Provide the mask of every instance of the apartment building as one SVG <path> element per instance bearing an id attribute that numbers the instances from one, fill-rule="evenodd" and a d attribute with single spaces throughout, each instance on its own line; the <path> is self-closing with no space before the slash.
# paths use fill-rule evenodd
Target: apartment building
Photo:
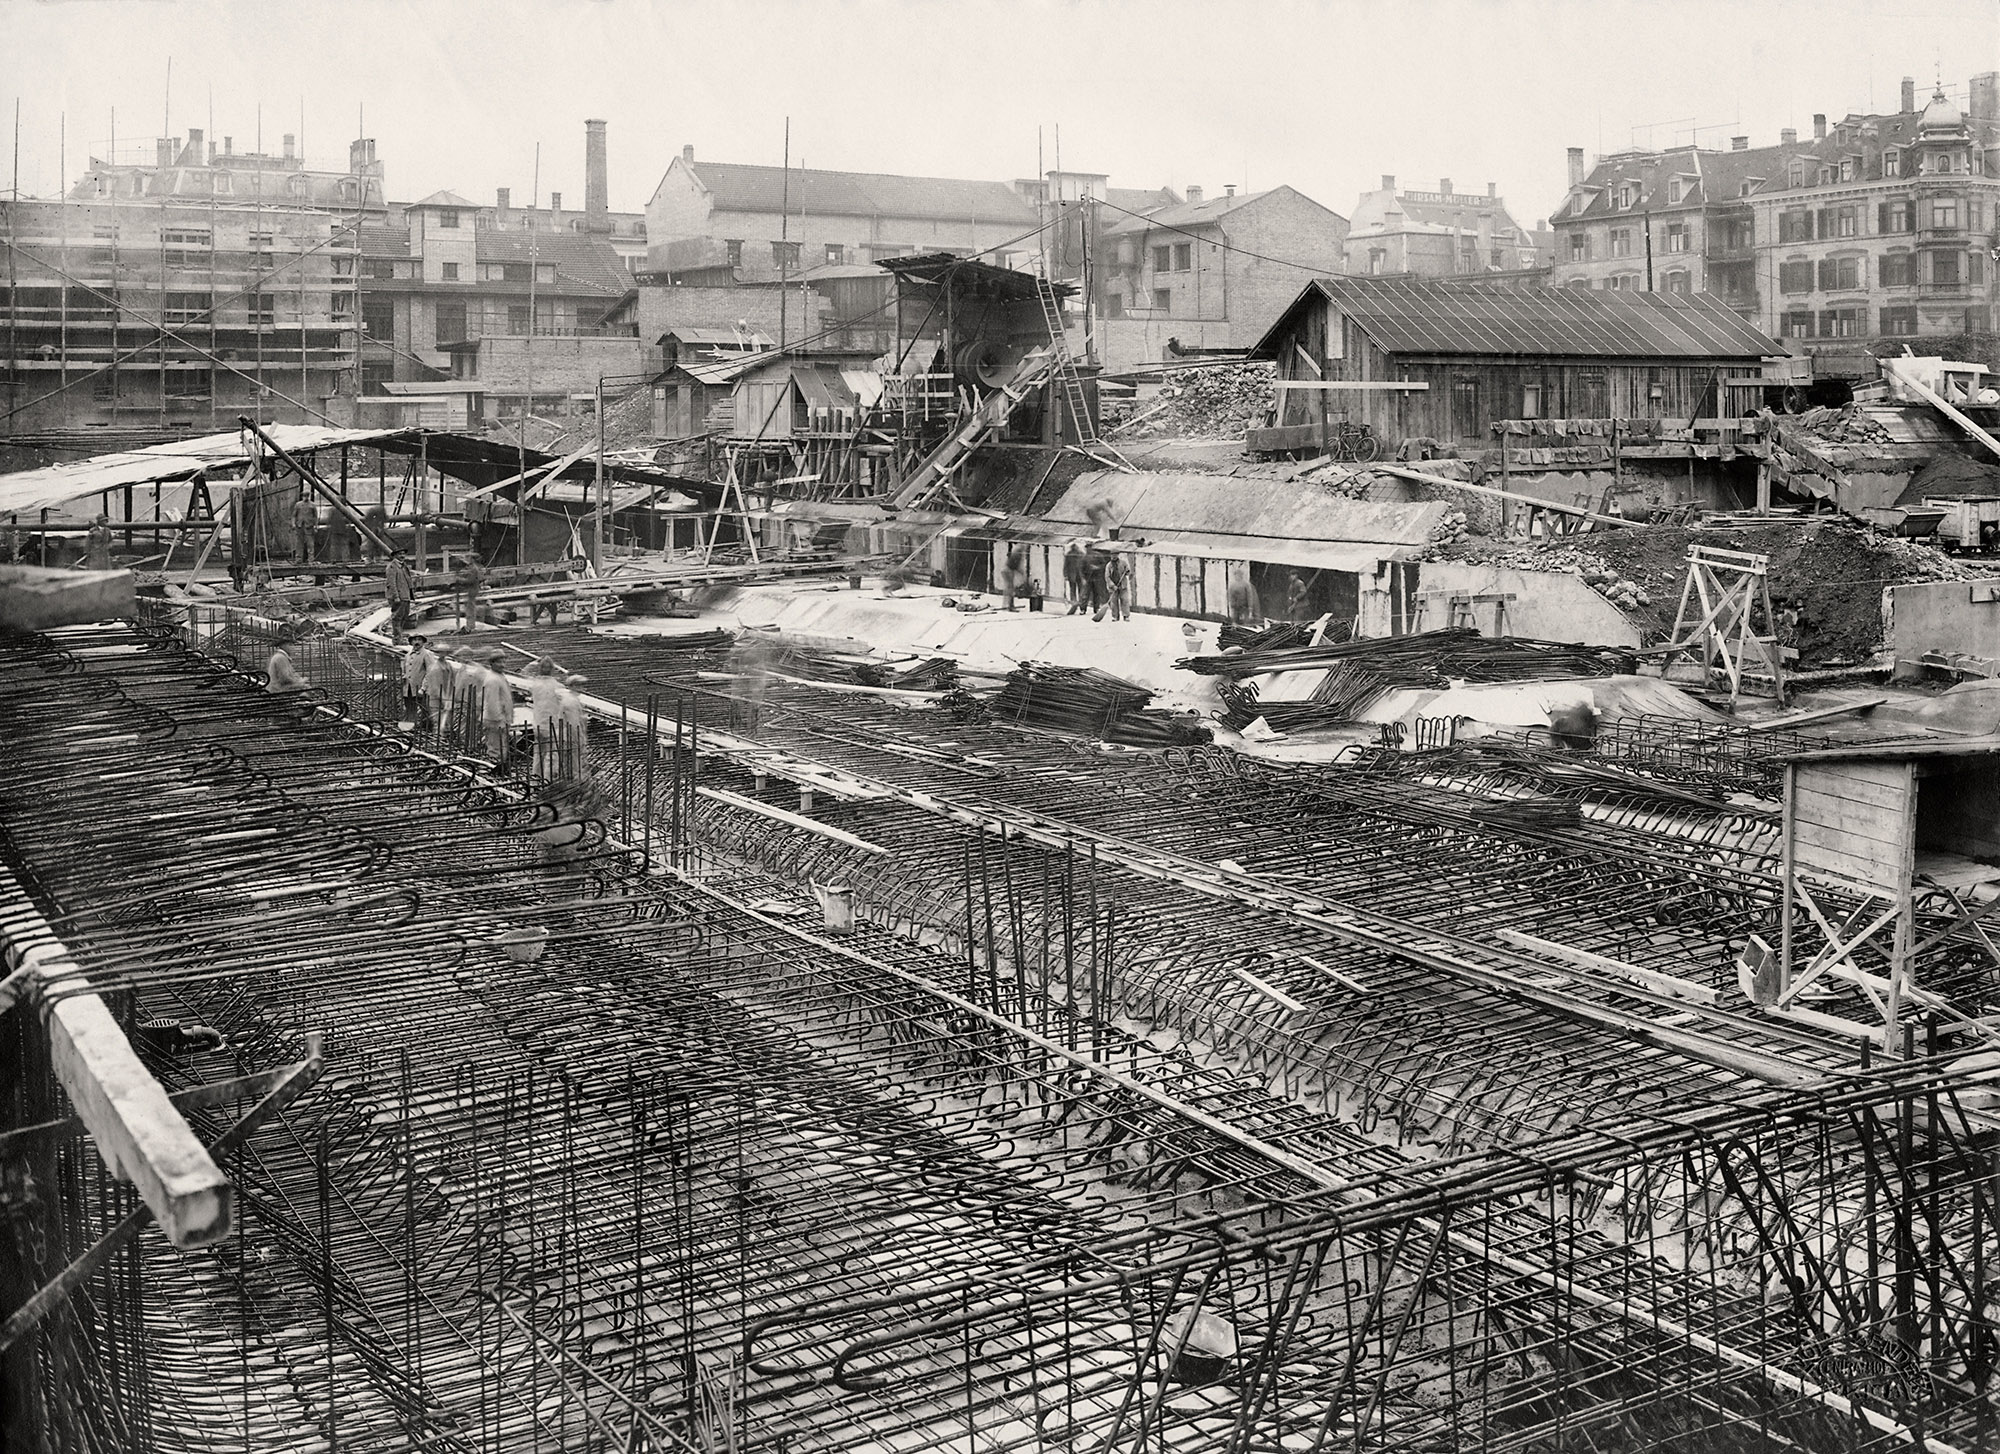
<path id="1" fill-rule="evenodd" d="M 1514 219 L 1490 181 L 1483 195 L 1457 193 L 1450 178 L 1441 179 L 1438 191 L 1398 190 L 1395 176 L 1384 174 L 1379 188 L 1361 194 L 1351 218 L 1345 242 L 1345 271 L 1350 275 L 1414 275 L 1428 277 L 1446 277 L 1495 272 L 1512 272 L 1548 266 L 1553 256 L 1553 238 L 1542 220 L 1530 231 Z"/>
<path id="2" fill-rule="evenodd" d="M 1775 146 L 1751 147 L 1747 136 L 1734 137 L 1727 151 L 1694 147 L 1603 156 L 1586 172 L 1582 148 L 1569 149 L 1569 192 L 1554 218 L 1558 287 L 1711 294 L 1773 335 L 1802 343 L 1988 330 L 1994 321 L 1995 253 L 2000 234 L 2000 72 L 1972 77 L 1964 109 L 1938 91 L 1920 110 L 1913 80 L 1904 80 L 1899 110 L 1889 114 L 1851 114 L 1832 126 L 1819 114 L 1808 139 L 1787 128 Z"/>
<path id="3" fill-rule="evenodd" d="M 1095 341 L 1103 367 L 1116 371 L 1193 352 L 1247 349 L 1296 296 L 1303 278 L 1342 271 L 1349 220 L 1287 185 L 1247 194 L 1229 185 L 1221 196 L 1207 196 L 1201 187 L 1188 187 L 1186 201 L 1104 221 L 1097 270 L 1100 316 Z"/>
<path id="4" fill-rule="evenodd" d="M 0 293 L 0 403 L 7 416 L 1 435 L 114 425 L 203 430 L 228 427 L 239 413 L 274 422 L 322 422 L 337 395 L 351 391 L 356 359 L 355 246 L 351 220 L 298 205 L 279 209 L 164 195 L 0 203 L 0 240 L 7 283 Z"/>

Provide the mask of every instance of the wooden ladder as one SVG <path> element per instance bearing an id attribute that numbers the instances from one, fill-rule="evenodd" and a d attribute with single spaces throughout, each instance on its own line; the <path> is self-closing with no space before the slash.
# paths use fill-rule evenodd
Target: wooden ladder
<path id="1" fill-rule="evenodd" d="M 1056 380 L 1075 427 L 1079 443 L 1088 448 L 1095 447 L 1099 442 L 1087 405 L 1085 394 L 1067 343 L 1060 302 L 1052 284 L 1046 278 L 1037 278 L 1036 288 L 1053 351 Z"/>

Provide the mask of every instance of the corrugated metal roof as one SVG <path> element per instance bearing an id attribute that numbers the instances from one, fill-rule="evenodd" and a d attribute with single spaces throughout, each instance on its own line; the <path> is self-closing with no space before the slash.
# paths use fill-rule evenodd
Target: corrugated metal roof
<path id="1" fill-rule="evenodd" d="M 36 512 L 127 485 L 186 479 L 209 468 L 244 465 L 251 459 L 244 432 L 239 430 L 166 443 L 137 450 L 108 453 L 79 461 L 0 475 L 0 514 Z M 306 425 L 268 425 L 265 432 L 290 453 L 382 439 L 403 433 L 403 429 L 340 429 Z"/>
<path id="2" fill-rule="evenodd" d="M 716 210 L 776 213 L 787 205 L 801 214 L 819 216 L 832 214 L 962 222 L 975 220 L 1033 226 L 1038 221 L 1035 206 L 1006 183 L 945 178 L 791 169 L 788 178 L 785 168 L 697 161 L 687 167 L 712 196 Z"/>
<path id="3" fill-rule="evenodd" d="M 1044 516 L 1049 522 L 1089 527 L 1091 507 L 1107 502 L 1113 522 L 1135 533 L 1164 542 L 1181 538 L 1191 545 L 1241 549 L 1256 540 L 1268 545 L 1335 544 L 1393 547 L 1380 555 L 1422 548 L 1447 507 L 1437 502 L 1385 503 L 1344 500 L 1305 485 L 1275 480 L 1200 474 L 1091 472 L 1078 477 Z"/>
<path id="4" fill-rule="evenodd" d="M 1410 279 L 1315 279 L 1250 352 L 1250 358 L 1274 358 L 1286 328 L 1300 308 L 1329 299 L 1387 353 L 1413 355 L 1523 355 L 1547 357 L 1670 358 L 1749 361 L 1784 351 L 1781 345 L 1710 297 L 1564 289 L 1531 293 L 1471 290 Z"/>

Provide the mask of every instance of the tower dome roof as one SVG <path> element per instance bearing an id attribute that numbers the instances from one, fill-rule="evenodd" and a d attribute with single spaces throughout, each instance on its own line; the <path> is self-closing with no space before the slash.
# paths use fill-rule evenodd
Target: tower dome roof
<path id="1" fill-rule="evenodd" d="M 1919 133 L 1956 132 L 1964 129 L 1964 118 L 1958 107 L 1939 88 L 1919 118 Z"/>

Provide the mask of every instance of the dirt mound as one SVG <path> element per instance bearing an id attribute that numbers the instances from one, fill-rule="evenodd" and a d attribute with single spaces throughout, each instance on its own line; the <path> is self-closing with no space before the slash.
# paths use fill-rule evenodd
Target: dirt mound
<path id="1" fill-rule="evenodd" d="M 1781 633 L 1799 652 L 1799 667 L 1807 669 L 1864 662 L 1882 642 L 1882 593 L 1887 586 L 1925 580 L 1974 578 L 1988 572 L 1969 568 L 1934 548 L 1832 519 L 1730 530 L 1699 530 L 1668 526 L 1615 529 L 1536 545 L 1472 541 L 1439 551 L 1443 557 L 1535 568 L 1533 561 L 1591 578 L 1605 574 L 1637 585 L 1639 593 L 1606 592 L 1639 625 L 1648 642 L 1664 641 L 1672 629 L 1687 574 L 1686 555 L 1691 544 L 1768 555 L 1773 606 L 1796 611 L 1797 624 Z"/>

